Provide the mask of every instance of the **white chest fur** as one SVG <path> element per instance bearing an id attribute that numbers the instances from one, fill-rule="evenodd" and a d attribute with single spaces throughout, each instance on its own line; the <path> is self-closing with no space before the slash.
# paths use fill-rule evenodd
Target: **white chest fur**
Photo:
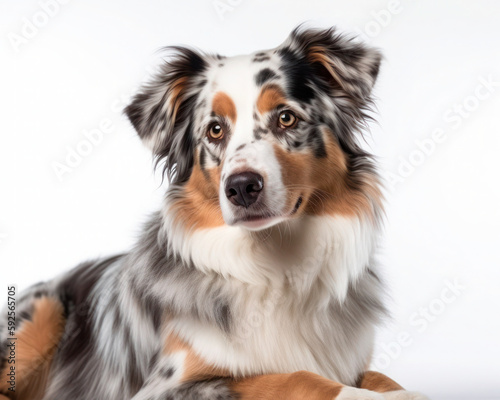
<path id="1" fill-rule="evenodd" d="M 232 298 L 233 322 L 231 332 L 226 334 L 219 329 L 191 318 L 175 318 L 170 325 L 207 363 L 227 369 L 236 375 L 291 372 L 299 370 L 307 370 L 349 384 L 366 366 L 372 350 L 375 317 L 365 310 L 356 298 L 355 287 L 359 280 L 370 280 L 365 271 L 371 260 L 375 247 L 375 228 L 370 223 L 356 219 L 325 217 L 312 217 L 301 221 L 301 242 L 293 263 L 276 264 L 276 258 L 265 258 L 254 238 L 238 228 L 224 227 L 196 232 L 178 243 L 183 257 L 190 256 L 196 266 L 209 273 L 215 272 L 223 275 L 234 289 Z M 271 237 L 267 243 L 262 242 L 262 247 L 276 246 Z M 368 290 L 370 296 L 378 296 L 378 287 Z M 285 231 L 280 235 L 283 242 L 287 237 Z M 296 227 L 290 226 L 290 233 Z"/>

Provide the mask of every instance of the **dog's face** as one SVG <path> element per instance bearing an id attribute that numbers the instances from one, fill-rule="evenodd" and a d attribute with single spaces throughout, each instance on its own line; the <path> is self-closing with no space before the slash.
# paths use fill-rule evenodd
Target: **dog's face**
<path id="1" fill-rule="evenodd" d="M 190 229 L 214 227 L 225 224 L 236 225 L 252 230 L 260 230 L 304 214 L 314 215 L 357 214 L 370 207 L 367 198 L 373 195 L 374 186 L 370 181 L 376 179 L 369 157 L 357 144 L 356 134 L 365 120 L 364 111 L 371 105 L 370 93 L 378 72 L 380 56 L 377 52 L 346 39 L 332 31 L 295 30 L 285 43 L 276 49 L 231 58 L 203 55 L 185 48 L 175 48 L 175 57 L 165 65 L 155 81 L 143 89 L 126 111 L 142 139 L 146 141 L 160 159 L 166 159 L 166 169 L 172 184 L 170 188 L 170 207 L 181 222 Z"/>

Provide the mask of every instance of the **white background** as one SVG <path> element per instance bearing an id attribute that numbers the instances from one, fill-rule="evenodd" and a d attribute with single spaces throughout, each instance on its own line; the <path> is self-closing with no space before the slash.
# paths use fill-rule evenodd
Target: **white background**
<path id="1" fill-rule="evenodd" d="M 375 91 L 378 101 L 378 123 L 372 124 L 368 147 L 379 157 L 382 174 L 388 181 L 387 220 L 380 257 L 390 289 L 393 320 L 380 330 L 375 365 L 406 387 L 428 393 L 432 399 L 500 399 L 500 289 L 500 190 L 499 186 L 500 123 L 500 84 L 476 90 L 483 80 L 500 81 L 500 1 L 404 1 L 389 9 L 389 1 L 304 1 L 230 0 L 234 5 L 220 16 L 213 0 L 181 1 L 68 0 L 45 21 L 38 0 L 1 1 L 0 113 L 1 123 L 0 162 L 0 288 L 15 282 L 20 290 L 35 282 L 48 279 L 83 260 L 125 250 L 131 246 L 146 215 L 157 208 L 162 195 L 159 173 L 153 175 L 151 158 L 119 110 L 159 59 L 158 49 L 165 45 L 186 44 L 228 56 L 277 46 L 297 24 L 306 21 L 311 26 L 337 26 L 344 31 L 361 34 L 364 40 L 384 51 L 385 59 Z M 112 124 L 112 130 L 60 181 L 53 169 L 54 162 L 64 163 L 69 151 L 83 145 L 85 130 L 98 129 L 101 124 Z M 28 20 L 40 25 L 26 42 L 13 46 L 14 35 L 21 35 Z M 441 296 L 448 284 L 458 284 L 457 294 Z M 418 152 L 417 142 L 427 140 L 428 156 Z M 442 130 L 440 143 L 428 144 L 437 128 Z M 428 308 L 427 324 L 418 313 Z M 403 164 L 412 171 L 398 175 Z M 457 104 L 465 109 L 463 116 L 458 115 Z"/>

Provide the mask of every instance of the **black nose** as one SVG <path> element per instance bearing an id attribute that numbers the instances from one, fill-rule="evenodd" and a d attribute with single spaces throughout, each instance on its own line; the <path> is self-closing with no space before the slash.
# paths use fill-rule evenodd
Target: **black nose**
<path id="1" fill-rule="evenodd" d="M 264 182 L 262 175 L 252 172 L 245 172 L 241 173 L 235 174 L 229 177 L 226 184 L 225 191 L 227 198 L 235 205 L 247 208 L 252 204 L 256 202 L 263 188 Z"/>

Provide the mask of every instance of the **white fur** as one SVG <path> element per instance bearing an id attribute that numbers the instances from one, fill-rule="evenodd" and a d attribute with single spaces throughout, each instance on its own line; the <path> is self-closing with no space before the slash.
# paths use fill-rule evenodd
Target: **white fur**
<path id="1" fill-rule="evenodd" d="M 172 367 L 174 372 L 172 376 L 168 379 L 165 379 L 161 373 L 152 374 L 152 378 L 144 384 L 143 388 L 138 393 L 134 395 L 133 400 L 147 400 L 159 398 L 163 398 L 168 390 L 177 388 L 182 381 L 182 377 L 184 372 L 184 366 L 186 355 L 186 351 L 179 351 L 170 355 L 166 358 L 160 361 L 159 368 L 161 368 L 163 363 L 167 362 L 167 367 Z"/>
<path id="2" fill-rule="evenodd" d="M 284 226 L 280 229 L 299 230 L 306 241 L 301 244 L 304 249 L 303 258 L 297 260 L 293 270 L 287 265 L 281 266 L 271 263 L 266 253 L 267 249 L 246 230 L 237 226 L 224 226 L 208 229 L 199 229 L 188 233 L 173 223 L 167 206 L 164 215 L 166 228 L 172 249 L 184 259 L 193 261 L 197 268 L 205 272 L 216 272 L 227 278 L 231 277 L 248 284 L 281 287 L 286 279 L 291 282 L 299 292 L 307 293 L 313 281 L 319 278 L 326 284 L 328 296 L 335 295 L 340 302 L 344 299 L 350 282 L 355 280 L 368 264 L 376 248 L 377 229 L 368 218 L 350 218 L 338 216 L 308 216 L 288 222 L 288 226 Z"/>
<path id="3" fill-rule="evenodd" d="M 368 361 L 372 349 L 373 327 L 367 326 L 360 332 L 358 341 L 352 340 L 348 349 L 332 336 L 331 329 L 335 322 L 326 310 L 329 302 L 336 297 L 340 303 L 345 298 L 349 284 L 355 281 L 368 264 L 375 247 L 376 228 L 366 219 L 335 217 L 317 217 L 309 216 L 290 223 L 289 230 L 300 230 L 305 240 L 302 244 L 304 252 L 294 265 L 279 265 L 265 257 L 265 242 L 260 243 L 247 231 L 239 227 L 224 226 L 212 229 L 198 230 L 188 234 L 170 225 L 171 246 L 185 259 L 191 259 L 196 267 L 208 274 L 216 272 L 227 278 L 238 293 L 239 304 L 233 304 L 249 317 L 250 323 L 237 325 L 229 340 L 219 329 L 190 318 L 177 318 L 168 326 L 190 344 L 208 363 L 230 370 L 235 376 L 307 370 L 338 381 L 344 381 L 357 374 Z"/>

